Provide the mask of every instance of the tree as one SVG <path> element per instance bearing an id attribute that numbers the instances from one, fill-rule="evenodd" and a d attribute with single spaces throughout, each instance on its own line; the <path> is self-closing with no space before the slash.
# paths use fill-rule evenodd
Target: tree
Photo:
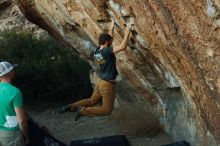
<path id="1" fill-rule="evenodd" d="M 65 47 L 60 45 L 54 40 L 50 36 L 39 37 L 37 38 L 33 33 L 25 31 L 17 32 L 14 30 L 7 30 L 0 32 L 0 60 L 3 61 L 5 60 L 14 63 L 16 63 L 20 66 L 16 69 L 17 75 L 15 84 L 20 87 L 24 94 L 28 102 L 28 103 L 33 102 L 49 101 L 53 102 L 54 101 L 67 99 L 67 97 L 73 97 L 70 99 L 74 99 L 78 97 L 85 97 L 91 95 L 91 88 L 89 78 L 89 74 L 90 66 L 84 61 L 71 51 L 71 48 Z"/>

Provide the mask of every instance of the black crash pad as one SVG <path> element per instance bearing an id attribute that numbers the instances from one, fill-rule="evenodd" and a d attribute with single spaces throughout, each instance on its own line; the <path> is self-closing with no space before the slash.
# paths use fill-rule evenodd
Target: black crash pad
<path id="1" fill-rule="evenodd" d="M 190 146 L 190 144 L 188 142 L 184 141 L 179 141 L 181 142 L 171 143 L 173 144 L 161 145 L 162 146 Z"/>
<path id="2" fill-rule="evenodd" d="M 28 120 L 28 128 L 30 143 L 29 142 L 28 146 L 68 146 L 64 144 L 55 138 L 50 134 L 47 131 L 47 130 L 32 120 Z"/>
<path id="3" fill-rule="evenodd" d="M 124 135 L 114 135 L 116 136 L 111 136 L 107 137 L 99 138 L 86 139 L 82 140 L 71 141 L 70 146 L 129 146 L 129 145 L 128 141 Z"/>

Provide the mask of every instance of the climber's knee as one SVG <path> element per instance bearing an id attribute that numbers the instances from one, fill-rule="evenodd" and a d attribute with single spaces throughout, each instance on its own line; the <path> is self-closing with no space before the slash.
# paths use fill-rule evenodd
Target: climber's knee
<path id="1" fill-rule="evenodd" d="M 94 105 L 100 100 L 96 99 L 93 99 L 91 98 L 89 99 L 90 105 Z"/>
<path id="2" fill-rule="evenodd" d="M 104 108 L 103 113 L 104 115 L 109 116 L 112 112 L 113 109 L 111 108 Z"/>

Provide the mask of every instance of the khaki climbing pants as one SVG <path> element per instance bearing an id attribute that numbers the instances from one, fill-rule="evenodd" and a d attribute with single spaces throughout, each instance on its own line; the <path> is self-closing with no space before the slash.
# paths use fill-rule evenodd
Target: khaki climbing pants
<path id="1" fill-rule="evenodd" d="M 110 115 L 113 109 L 115 97 L 115 83 L 99 79 L 98 79 L 95 86 L 92 96 L 90 98 L 79 101 L 72 104 L 71 105 L 73 110 L 76 107 L 83 107 L 81 113 L 82 115 L 87 116 L 99 115 L 102 116 L 106 115 Z M 100 101 L 102 101 L 102 106 L 91 107 L 93 106 Z"/>
<path id="2" fill-rule="evenodd" d="M 0 131 L 0 146 L 25 146 L 24 139 L 20 131 L 19 130 L 17 131 Z"/>

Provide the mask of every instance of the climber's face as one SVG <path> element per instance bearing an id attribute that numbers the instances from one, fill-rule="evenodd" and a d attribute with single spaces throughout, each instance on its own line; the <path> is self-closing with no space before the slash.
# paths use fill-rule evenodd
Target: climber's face
<path id="1" fill-rule="evenodd" d="M 113 39 L 111 39 L 106 42 L 107 43 L 107 47 L 110 47 L 112 45 Z"/>

